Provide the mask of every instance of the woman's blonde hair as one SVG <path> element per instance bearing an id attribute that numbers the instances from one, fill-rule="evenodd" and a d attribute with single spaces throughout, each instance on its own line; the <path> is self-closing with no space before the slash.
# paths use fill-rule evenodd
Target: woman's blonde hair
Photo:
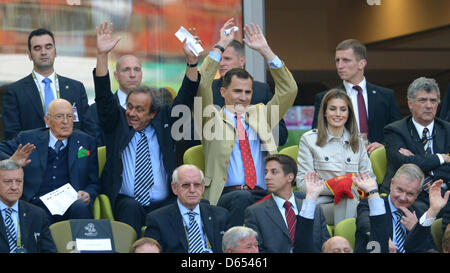
<path id="1" fill-rule="evenodd" d="M 318 135 L 316 143 L 320 148 L 326 145 L 328 136 L 327 131 L 327 122 L 325 113 L 327 108 L 328 102 L 333 99 L 341 99 L 345 101 L 347 105 L 348 109 L 348 118 L 344 126 L 350 133 L 350 145 L 354 153 L 357 153 L 359 150 L 359 133 L 358 128 L 354 114 L 352 103 L 350 98 L 344 90 L 338 89 L 332 89 L 326 93 L 322 100 L 318 116 L 318 125 L 317 129 L 318 131 Z"/>

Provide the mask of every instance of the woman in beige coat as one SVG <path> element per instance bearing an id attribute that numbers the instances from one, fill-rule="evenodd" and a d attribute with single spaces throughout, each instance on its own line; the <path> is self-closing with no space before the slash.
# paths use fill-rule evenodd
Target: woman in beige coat
<path id="1" fill-rule="evenodd" d="M 304 176 L 308 171 L 315 170 L 319 175 L 320 179 L 328 180 L 335 177 L 358 172 L 367 172 L 375 179 L 370 161 L 364 145 L 363 141 L 360 137 L 351 101 L 345 91 L 338 89 L 331 89 L 324 97 L 321 104 L 318 116 L 318 128 L 309 131 L 302 135 L 299 145 L 298 162 L 298 172 L 296 180 L 299 190 L 305 192 Z M 327 219 L 327 224 L 332 225 L 336 225 L 341 221 L 347 218 L 356 217 L 356 209 L 359 202 L 359 197 L 354 184 L 350 189 L 353 195 L 353 199 L 342 197 L 338 204 L 334 204 L 334 193 L 327 187 L 325 187 L 318 201 L 322 208 Z"/>

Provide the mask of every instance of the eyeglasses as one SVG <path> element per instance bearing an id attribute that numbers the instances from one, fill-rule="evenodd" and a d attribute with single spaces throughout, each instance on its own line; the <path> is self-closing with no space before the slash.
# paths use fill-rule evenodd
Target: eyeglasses
<path id="1" fill-rule="evenodd" d="M 66 118 L 68 121 L 73 120 L 75 116 L 73 115 L 75 114 L 60 114 L 52 115 L 48 114 L 48 115 L 53 117 L 58 121 L 62 121 Z"/>

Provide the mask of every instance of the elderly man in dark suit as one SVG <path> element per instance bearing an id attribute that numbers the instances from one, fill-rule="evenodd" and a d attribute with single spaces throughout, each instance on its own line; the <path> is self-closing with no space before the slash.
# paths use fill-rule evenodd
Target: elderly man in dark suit
<path id="1" fill-rule="evenodd" d="M 280 154 L 269 155 L 265 158 L 266 166 L 266 174 L 265 179 L 268 190 L 271 194 L 270 197 L 247 208 L 245 212 L 245 226 L 254 229 L 258 234 L 258 243 L 260 252 L 289 253 L 293 251 L 298 252 L 319 252 L 323 243 L 329 239 L 329 235 L 326 225 L 326 221 L 321 208 L 317 204 L 317 199 L 319 194 L 324 187 L 324 183 L 319 181 L 317 173 L 310 172 L 305 175 L 306 191 L 306 197 L 303 199 L 297 198 L 293 193 L 292 187 L 297 173 L 297 165 L 291 157 Z M 309 229 L 299 226 L 299 221 L 311 227 Z M 309 230 L 310 233 L 299 233 L 299 228 L 303 230 Z M 305 243 L 306 239 L 312 239 L 309 243 Z"/>
<path id="2" fill-rule="evenodd" d="M 57 98 L 63 98 L 70 102 L 75 112 L 74 127 L 81 130 L 90 135 L 95 136 L 95 133 L 93 121 L 88 111 L 89 106 L 85 89 L 81 82 L 58 75 L 54 70 L 54 62 L 56 55 L 55 39 L 53 33 L 45 29 L 37 29 L 30 33 L 28 39 L 29 58 L 33 63 L 33 70 L 31 74 L 7 86 L 3 99 L 3 118 L 2 118 L 5 140 L 12 139 L 21 131 L 44 127 L 45 125 L 44 117 L 47 111 L 49 102 Z"/>
<path id="3" fill-rule="evenodd" d="M 437 181 L 430 187 L 429 194 L 430 206 L 426 213 L 413 204 L 422 189 L 424 179 L 424 175 L 420 168 L 413 164 L 406 164 L 399 168 L 392 180 L 390 186 L 391 190 L 389 195 L 381 198 L 378 193 L 378 184 L 367 174 L 358 174 L 353 179 L 356 185 L 362 190 L 368 194 L 368 198 L 363 199 L 360 203 L 357 210 L 355 241 L 355 252 L 400 253 L 412 253 L 433 251 L 435 249 L 430 231 L 430 227 L 443 207 L 447 204 L 450 192 L 446 192 L 442 197 L 441 190 L 442 180 Z"/>
<path id="4" fill-rule="evenodd" d="M 0 162 L 0 253 L 7 253 L 26 252 L 31 253 L 56 252 L 56 248 L 50 233 L 48 226 L 48 221 L 45 213 L 42 209 L 27 202 L 19 199 L 22 195 L 24 180 L 24 174 L 20 164 L 12 160 L 7 159 Z"/>
<path id="5" fill-rule="evenodd" d="M 78 130 L 73 130 L 73 121 L 74 117 L 72 105 L 64 99 L 56 99 L 50 103 L 45 119 L 48 128 L 40 128 L 21 132 L 13 139 L 0 143 L 0 159 L 11 158 L 19 162 L 23 165 L 25 184 L 22 199 L 45 209 L 48 215 L 50 223 L 68 219 L 86 219 L 93 218 L 92 211 L 92 205 L 100 190 L 100 184 L 98 180 L 98 165 L 97 150 L 94 138 Z M 69 182 L 78 194 L 78 200 L 72 204 L 64 215 L 52 215 L 42 202 L 39 197 L 59 188 Z"/>
<path id="6" fill-rule="evenodd" d="M 174 193 L 177 197 L 177 202 L 154 211 L 147 215 L 145 237 L 155 238 L 161 245 L 164 253 L 207 253 L 209 252 L 218 253 L 222 252 L 222 237 L 228 227 L 228 222 L 229 214 L 226 209 L 200 202 L 205 188 L 204 176 L 201 170 L 192 165 L 183 165 L 174 170 L 171 186 Z"/>
<path id="7" fill-rule="evenodd" d="M 384 142 L 383 129 L 386 125 L 402 118 L 394 94 L 393 90 L 378 86 L 367 82 L 364 74 L 364 70 L 367 64 L 366 48 L 360 41 L 353 39 L 342 41 L 336 48 L 335 59 L 338 76 L 344 81 L 338 88 L 346 91 L 351 98 L 360 133 L 366 135 L 370 144 L 365 147 L 369 153 L 382 146 Z M 317 118 L 321 102 L 327 91 L 323 91 L 315 96 L 315 109 L 313 123 L 313 128 L 317 128 Z"/>
<path id="8" fill-rule="evenodd" d="M 172 137 L 171 131 L 172 125 L 177 119 L 171 116 L 172 108 L 167 105 L 160 105 L 156 98 L 157 89 L 142 86 L 132 89 L 127 96 L 126 105 L 126 110 L 119 105 L 111 92 L 108 70 L 108 55 L 121 38 L 112 38 L 112 24 L 104 23 L 97 28 L 97 65 L 93 73 L 94 79 L 98 115 L 101 127 L 105 135 L 106 151 L 107 158 L 102 177 L 102 188 L 111 201 L 115 219 L 131 225 L 136 230 L 137 234 L 141 234 L 141 228 L 145 223 L 145 215 L 155 209 L 174 201 L 174 197 L 170 188 L 170 175 L 175 168 L 176 157 L 175 142 Z M 182 105 L 192 106 L 198 88 L 199 76 L 196 66 L 198 59 L 185 44 L 183 46 L 187 61 L 186 74 L 179 92 L 173 103 L 173 106 Z"/>
<path id="9" fill-rule="evenodd" d="M 420 206 L 425 211 L 429 206 L 428 190 L 434 181 L 441 179 L 443 180 L 443 191 L 449 190 L 450 184 L 450 157 L 448 153 L 450 152 L 450 123 L 435 117 L 440 99 L 439 87 L 434 79 L 421 77 L 412 82 L 408 88 L 407 96 L 408 100 L 408 105 L 412 115 L 401 120 L 388 125 L 384 130 L 386 144 L 387 166 L 387 170 L 380 191 L 388 193 L 390 188 L 391 180 L 398 168 L 404 164 L 408 163 L 412 163 L 418 166 L 425 174 L 425 180 L 423 190 L 419 195 L 416 202 L 416 206 Z M 445 229 L 450 220 L 450 215 L 444 214 L 443 224 Z"/>

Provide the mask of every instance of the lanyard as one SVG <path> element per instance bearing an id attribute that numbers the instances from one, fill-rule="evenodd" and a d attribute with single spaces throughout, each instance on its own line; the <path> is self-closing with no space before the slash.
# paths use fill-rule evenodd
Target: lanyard
<path id="1" fill-rule="evenodd" d="M 41 100 L 41 101 L 43 108 L 44 114 L 45 112 L 45 97 L 44 99 L 42 90 L 41 85 L 38 81 L 34 71 L 33 69 L 32 74 L 33 80 L 34 80 L 36 85 L 38 89 Z M 60 98 L 59 82 L 57 74 L 55 74 L 55 79 L 56 97 L 59 98 Z"/>
<path id="2" fill-rule="evenodd" d="M 202 233 L 202 238 L 203 242 L 206 242 L 206 245 L 205 243 L 204 248 L 206 248 L 206 250 L 212 250 L 211 247 L 209 240 L 206 235 L 206 233 L 202 222 L 201 226 L 203 234 Z M 182 218 L 184 225 L 185 234 L 187 239 L 188 246 L 188 250 L 190 245 L 188 234 L 187 231 L 187 222 L 186 224 L 185 220 L 183 216 Z M 190 226 L 189 228 L 191 228 Z"/>

